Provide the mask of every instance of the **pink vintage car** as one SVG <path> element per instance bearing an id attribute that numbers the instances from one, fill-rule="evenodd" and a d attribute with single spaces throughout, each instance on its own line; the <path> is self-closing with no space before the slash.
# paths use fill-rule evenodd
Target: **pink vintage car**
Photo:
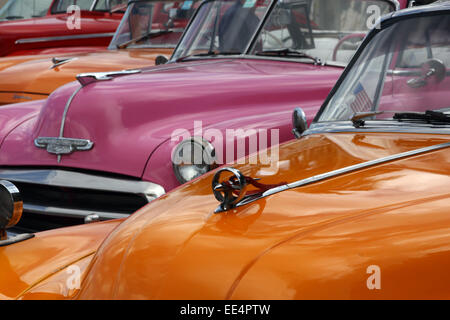
<path id="1" fill-rule="evenodd" d="M 8 56 L 81 52 L 105 49 L 110 42 L 112 37 L 120 22 L 128 0 L 11 0 L 0 9 L 0 56 Z"/>
<path id="2" fill-rule="evenodd" d="M 124 217 L 168 191 L 222 164 L 235 161 L 254 151 L 261 150 L 293 138 L 291 116 L 294 107 L 301 107 L 305 113 L 295 113 L 309 123 L 349 61 L 368 28 L 375 26 L 379 16 L 407 6 L 407 1 L 367 0 L 284 0 L 206 0 L 198 9 L 168 64 L 146 69 L 79 75 L 78 80 L 57 90 L 45 101 L 5 106 L 0 110 L 0 177 L 17 185 L 24 199 L 24 217 L 18 227 L 24 229 L 39 230 L 86 221 Z M 261 174 L 273 174 L 276 154 L 272 152 L 260 160 L 265 166 Z M 193 1 L 185 1 L 184 6 L 189 9 Z"/>

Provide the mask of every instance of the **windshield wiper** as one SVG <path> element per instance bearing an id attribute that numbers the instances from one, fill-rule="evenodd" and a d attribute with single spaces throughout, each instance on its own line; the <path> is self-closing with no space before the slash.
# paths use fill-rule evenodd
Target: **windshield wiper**
<path id="1" fill-rule="evenodd" d="M 180 62 L 192 57 L 201 57 L 212 56 L 231 55 L 241 55 L 242 53 L 238 51 L 208 51 L 208 52 L 184 56 L 177 59 L 176 62 Z"/>
<path id="2" fill-rule="evenodd" d="M 22 16 L 8 16 L 4 18 L 7 20 L 13 20 L 20 19 L 24 19 L 24 17 Z"/>
<path id="3" fill-rule="evenodd" d="M 172 30 L 163 30 L 155 32 L 150 32 L 139 37 L 125 42 L 117 46 L 118 49 L 123 49 L 132 44 L 139 42 L 148 38 L 153 38 L 173 32 Z"/>
<path id="4" fill-rule="evenodd" d="M 288 48 L 282 48 L 284 49 L 267 50 L 256 52 L 255 55 L 268 56 L 288 56 L 300 58 L 305 58 L 313 60 L 316 64 L 322 64 L 322 62 L 320 58 L 314 57 L 303 52 L 295 50 Z"/>
<path id="5" fill-rule="evenodd" d="M 393 119 L 400 121 L 416 121 L 430 123 L 450 123 L 450 115 L 440 112 L 431 110 L 427 110 L 424 112 L 410 112 L 394 113 Z"/>

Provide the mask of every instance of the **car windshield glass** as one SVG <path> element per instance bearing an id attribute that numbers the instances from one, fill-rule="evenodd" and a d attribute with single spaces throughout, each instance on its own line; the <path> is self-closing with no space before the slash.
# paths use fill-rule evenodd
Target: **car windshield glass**
<path id="1" fill-rule="evenodd" d="M 52 13 L 66 13 L 68 8 L 73 5 L 79 6 L 80 10 L 91 10 L 95 2 L 95 0 L 58 0 L 52 7 Z"/>
<path id="2" fill-rule="evenodd" d="M 311 57 L 317 58 L 315 62 L 337 62 L 343 64 L 347 64 L 370 28 L 375 22 L 376 18 L 395 9 L 388 1 L 372 0 L 288 0 L 278 2 L 264 26 L 251 52 L 256 55 L 279 55 L 279 49 L 290 52 L 286 57 L 301 58 L 297 53 L 302 52 L 305 59 L 314 62 Z"/>
<path id="3" fill-rule="evenodd" d="M 12 20 L 27 19 L 45 16 L 47 13 L 51 4 L 52 4 L 52 0 L 9 0 L 0 10 L 0 21 L 5 20 Z"/>
<path id="4" fill-rule="evenodd" d="M 99 11 L 113 11 L 111 12 L 122 11 L 124 7 L 125 9 L 128 2 L 128 0 L 98 0 L 95 5 L 94 10 Z"/>
<path id="5" fill-rule="evenodd" d="M 277 1 L 263 25 L 249 54 L 299 59 L 313 63 L 335 61 L 341 64 L 346 64 L 351 58 L 367 32 L 379 16 L 394 10 L 392 3 L 382 0 L 286 0 Z M 175 53 L 173 57 L 177 59 L 181 57 L 203 53 L 216 54 L 222 52 L 243 53 L 249 45 L 270 5 L 270 1 L 252 0 L 209 1 L 203 5 L 195 21 Z"/>
<path id="6" fill-rule="evenodd" d="M 178 42 L 192 15 L 197 7 L 199 1 L 148 1 L 134 2 L 129 5 L 120 25 L 115 34 L 109 47 L 110 49 L 125 48 L 165 47 L 174 48 Z"/>
<path id="7" fill-rule="evenodd" d="M 221 0 L 219 1 L 206 1 L 200 8 L 195 18 L 186 34 L 173 56 L 171 60 L 176 60 L 180 58 L 195 55 L 199 55 L 223 53 L 243 53 L 248 46 L 260 23 L 270 6 L 271 0 Z"/>
<path id="8" fill-rule="evenodd" d="M 382 120 L 436 122 L 438 117 L 443 120 L 450 111 L 450 14 L 405 19 L 390 26 L 376 34 L 365 48 L 333 96 L 326 105 L 319 117 L 318 121 L 347 121 L 356 114 L 366 113 L 371 114 L 371 120 Z"/>

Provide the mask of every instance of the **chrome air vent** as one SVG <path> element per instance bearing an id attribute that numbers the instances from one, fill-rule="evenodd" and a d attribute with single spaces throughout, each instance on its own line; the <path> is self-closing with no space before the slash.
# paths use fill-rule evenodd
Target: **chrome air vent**
<path id="1" fill-rule="evenodd" d="M 95 214 L 99 216 L 101 220 L 105 220 L 126 217 L 151 201 L 165 193 L 164 189 L 159 185 L 131 178 L 113 177 L 96 174 L 86 173 L 64 170 L 34 169 L 20 169 L 0 168 L 0 178 L 13 182 L 20 191 L 23 198 L 24 208 L 23 218 L 15 228 L 14 232 L 36 232 L 71 225 L 82 224 L 87 216 Z"/>

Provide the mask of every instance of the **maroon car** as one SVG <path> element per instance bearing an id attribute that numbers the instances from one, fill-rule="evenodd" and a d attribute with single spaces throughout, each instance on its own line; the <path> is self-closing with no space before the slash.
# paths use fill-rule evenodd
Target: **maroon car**
<path id="1" fill-rule="evenodd" d="M 8 56 L 89 51 L 106 48 L 110 42 L 112 37 L 120 22 L 126 7 L 127 0 L 30 0 L 11 0 L 0 9 L 0 56 Z"/>

